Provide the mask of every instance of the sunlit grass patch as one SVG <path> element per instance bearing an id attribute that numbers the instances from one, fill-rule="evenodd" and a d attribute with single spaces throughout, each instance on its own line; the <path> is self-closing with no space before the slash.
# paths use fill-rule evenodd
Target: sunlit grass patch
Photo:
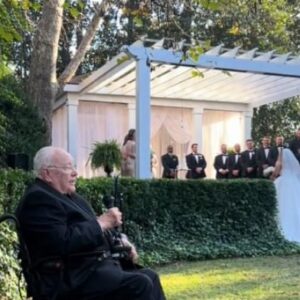
<path id="1" fill-rule="evenodd" d="M 189 263 L 181 263 L 165 267 L 159 270 L 163 284 L 168 300 L 203 299 L 226 300 L 279 300 L 300 299 L 300 256 L 289 256 L 287 257 L 265 257 L 241 259 L 218 260 Z"/>

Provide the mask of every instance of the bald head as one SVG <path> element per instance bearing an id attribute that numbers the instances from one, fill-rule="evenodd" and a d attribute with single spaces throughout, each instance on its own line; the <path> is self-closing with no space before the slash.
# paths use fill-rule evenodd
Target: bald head
<path id="1" fill-rule="evenodd" d="M 56 147 L 48 146 L 40 149 L 36 154 L 34 158 L 34 169 L 36 173 L 36 176 L 58 191 L 64 194 L 69 194 L 75 192 L 75 186 L 77 174 L 76 170 L 73 166 L 73 160 L 71 155 L 63 149 Z"/>
<path id="2" fill-rule="evenodd" d="M 33 166 L 34 170 L 36 173 L 36 175 L 40 175 L 43 169 L 56 164 L 57 161 L 62 157 L 64 157 L 68 159 L 73 160 L 71 155 L 63 149 L 58 147 L 51 146 L 48 146 L 41 148 L 36 154 L 33 161 Z"/>

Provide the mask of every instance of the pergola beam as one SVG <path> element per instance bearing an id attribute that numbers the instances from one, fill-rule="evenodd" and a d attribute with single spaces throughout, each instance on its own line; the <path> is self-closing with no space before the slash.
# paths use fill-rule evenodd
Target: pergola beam
<path id="1" fill-rule="evenodd" d="M 126 46 L 122 49 L 133 57 L 137 57 L 143 54 L 147 56 L 150 62 L 162 63 L 167 64 L 203 68 L 232 71 L 247 72 L 294 77 L 300 77 L 300 69 L 298 64 L 289 64 L 288 61 L 284 64 L 284 69 L 280 63 L 272 63 L 272 59 L 268 60 L 257 60 L 253 59 L 257 49 L 254 49 L 241 55 L 233 57 L 228 57 L 220 54 L 212 55 L 209 52 L 205 53 L 199 57 L 198 61 L 195 61 L 190 58 L 184 59 L 184 52 L 178 52 L 162 49 L 154 49 L 142 47 Z"/>

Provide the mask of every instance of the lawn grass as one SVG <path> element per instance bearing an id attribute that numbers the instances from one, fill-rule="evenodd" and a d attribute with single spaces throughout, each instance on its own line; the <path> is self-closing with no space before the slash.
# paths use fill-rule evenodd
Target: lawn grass
<path id="1" fill-rule="evenodd" d="M 225 300 L 279 300 L 300 299 L 300 255 L 280 257 L 265 257 L 232 259 L 195 262 L 179 263 L 159 268 L 158 271 L 160 274 L 163 286 L 168 300 L 191 300 L 202 299 Z"/>

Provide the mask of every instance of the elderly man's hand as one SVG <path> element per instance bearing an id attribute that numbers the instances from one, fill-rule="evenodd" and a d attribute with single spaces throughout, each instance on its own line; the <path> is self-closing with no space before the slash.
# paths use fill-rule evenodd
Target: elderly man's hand
<path id="1" fill-rule="evenodd" d="M 125 234 L 122 234 L 122 243 L 125 245 L 123 246 L 128 246 L 132 249 L 131 250 L 129 254 L 131 259 L 134 263 L 137 263 L 138 259 L 138 254 L 136 249 L 134 245 L 130 242 Z"/>
<path id="2" fill-rule="evenodd" d="M 118 208 L 117 207 L 113 207 L 103 214 L 96 218 L 99 224 L 103 231 L 104 230 L 111 229 L 120 226 L 122 223 L 122 214 Z"/>

